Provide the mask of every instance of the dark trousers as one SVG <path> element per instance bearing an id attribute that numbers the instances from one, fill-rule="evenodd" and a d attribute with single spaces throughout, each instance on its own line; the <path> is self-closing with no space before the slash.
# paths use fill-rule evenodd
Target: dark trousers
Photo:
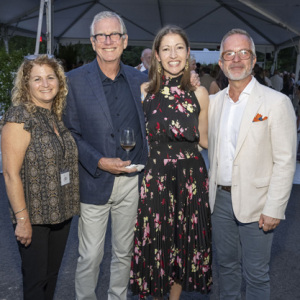
<path id="1" fill-rule="evenodd" d="M 71 224 L 71 219 L 56 225 L 33 225 L 32 228 L 33 231 L 31 244 L 27 247 L 19 243 L 18 242 L 22 263 L 23 287 L 24 300 L 52 300 L 54 295 L 58 274 L 65 248 Z"/>

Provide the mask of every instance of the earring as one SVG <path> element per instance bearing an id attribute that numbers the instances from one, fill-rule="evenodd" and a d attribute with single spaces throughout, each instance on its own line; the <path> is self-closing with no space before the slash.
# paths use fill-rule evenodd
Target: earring
<path id="1" fill-rule="evenodd" d="M 189 68 L 189 60 L 186 61 L 185 70 L 187 71 Z"/>
<path id="2" fill-rule="evenodd" d="M 162 70 L 160 62 L 159 61 L 157 70 L 160 75 L 162 72 Z"/>

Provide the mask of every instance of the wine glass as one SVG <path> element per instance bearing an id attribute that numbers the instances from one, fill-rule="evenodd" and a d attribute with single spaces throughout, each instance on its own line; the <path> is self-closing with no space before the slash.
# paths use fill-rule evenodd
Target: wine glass
<path id="1" fill-rule="evenodd" d="M 120 143 L 122 148 L 126 151 L 127 155 L 127 160 L 129 160 L 129 154 L 130 150 L 134 148 L 136 143 L 135 138 L 134 131 L 132 128 L 128 127 L 123 129 L 122 129 L 120 137 Z"/>

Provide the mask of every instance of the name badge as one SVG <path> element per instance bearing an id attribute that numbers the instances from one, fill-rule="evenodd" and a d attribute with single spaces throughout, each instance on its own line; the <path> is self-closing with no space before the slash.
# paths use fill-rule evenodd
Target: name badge
<path id="1" fill-rule="evenodd" d="M 61 181 L 61 186 L 63 186 L 70 183 L 70 175 L 69 171 L 64 171 L 60 173 Z"/>

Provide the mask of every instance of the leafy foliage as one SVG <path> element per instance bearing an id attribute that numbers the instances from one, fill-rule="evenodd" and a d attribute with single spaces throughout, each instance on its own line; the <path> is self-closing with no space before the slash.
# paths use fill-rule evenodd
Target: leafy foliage
<path id="1" fill-rule="evenodd" d="M 145 47 L 137 46 L 128 46 L 124 51 L 121 58 L 123 63 L 134 67 L 140 64 L 141 62 L 141 58 L 140 60 L 141 54 L 142 52 Z"/>
<path id="2" fill-rule="evenodd" d="M 24 56 L 29 54 L 33 54 L 35 49 L 35 39 L 21 36 L 14 36 L 9 39 L 9 53 L 10 54 L 6 53 L 3 41 L 0 42 L 0 114 L 7 109 L 10 105 L 11 101 L 10 99 L 12 87 L 13 87 L 14 75 L 23 60 Z M 40 53 L 46 53 L 46 42 L 42 42 L 40 45 Z"/>
<path id="3" fill-rule="evenodd" d="M 1 110 L 5 110 L 9 107 L 10 103 L 10 97 L 11 93 L 10 93 L 13 86 L 14 74 L 17 70 L 23 59 L 23 54 L 21 50 L 17 50 L 13 51 L 9 54 L 6 53 L 4 49 L 0 49 L 0 100 Z"/>
<path id="4" fill-rule="evenodd" d="M 281 49 L 278 55 L 278 69 L 284 71 L 291 72 L 295 72 L 295 68 L 297 56 L 297 51 L 295 47 L 291 47 L 289 48 Z"/>

